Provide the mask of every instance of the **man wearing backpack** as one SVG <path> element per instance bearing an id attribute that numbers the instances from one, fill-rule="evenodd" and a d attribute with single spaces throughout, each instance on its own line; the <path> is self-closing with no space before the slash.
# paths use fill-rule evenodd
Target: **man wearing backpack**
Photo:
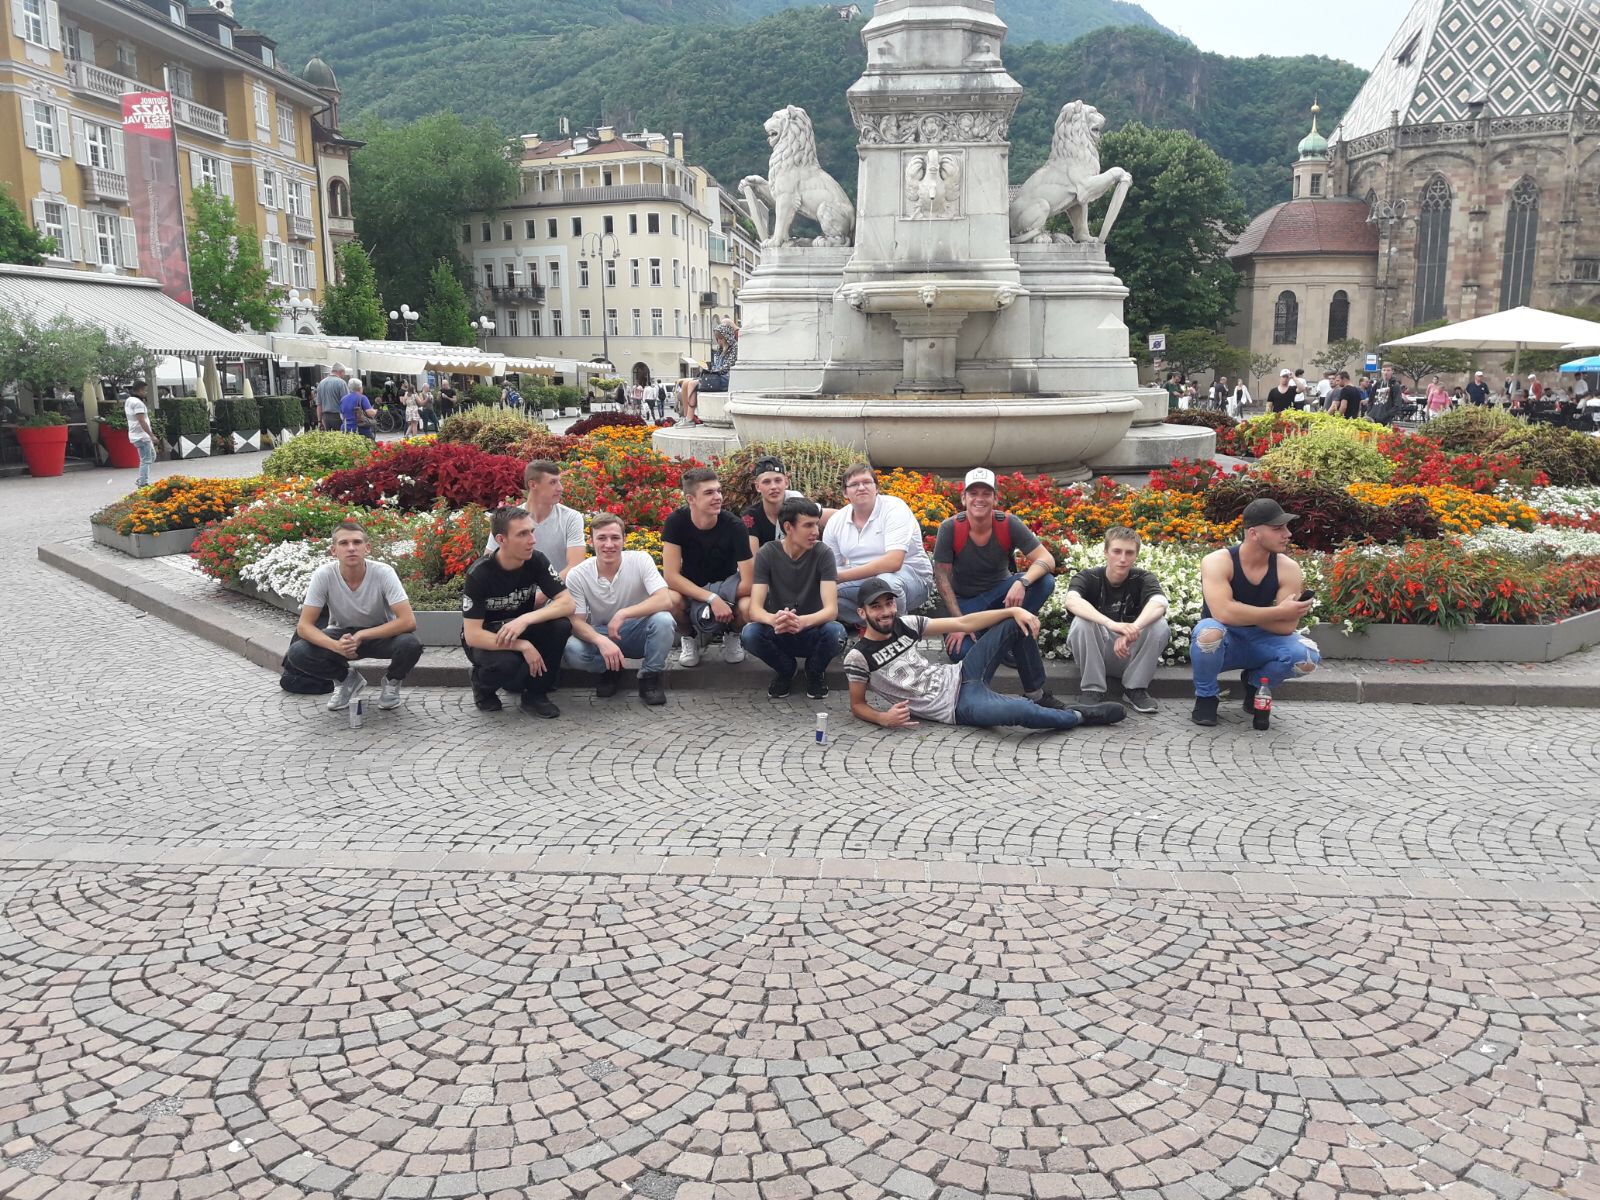
<path id="1" fill-rule="evenodd" d="M 966 473 L 962 503 L 966 511 L 941 523 L 933 551 L 935 584 L 949 614 L 960 615 L 996 609 L 1021 607 L 1037 616 L 1054 587 L 1055 559 L 1035 535 L 1014 515 L 996 511 L 996 480 L 993 471 L 980 467 Z M 951 632 L 944 638 L 950 661 L 960 661 L 975 638 L 971 633 Z M 1022 553 L 1024 570 L 1014 570 L 1013 554 Z"/>

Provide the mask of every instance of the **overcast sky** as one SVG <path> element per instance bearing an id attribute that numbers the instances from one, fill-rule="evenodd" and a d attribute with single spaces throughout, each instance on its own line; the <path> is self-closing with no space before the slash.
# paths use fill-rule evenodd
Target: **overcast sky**
<path id="1" fill-rule="evenodd" d="M 1236 56 L 1321 54 L 1370 68 L 1395 32 L 1410 6 L 1410 0 L 1342 0 L 1329 4 L 1310 4 L 1300 0 L 1138 0 L 1142 7 L 1165 26 L 1186 37 L 1202 49 Z"/>

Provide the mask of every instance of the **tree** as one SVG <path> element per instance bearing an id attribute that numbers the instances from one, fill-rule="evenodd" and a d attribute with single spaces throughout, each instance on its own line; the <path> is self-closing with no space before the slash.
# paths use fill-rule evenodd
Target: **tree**
<path id="1" fill-rule="evenodd" d="M 1391 363 L 1400 375 L 1411 380 L 1414 389 L 1420 387 L 1423 379 L 1436 374 L 1460 374 L 1470 369 L 1471 357 L 1464 351 L 1438 347 L 1419 346 L 1415 347 L 1393 347 L 1379 351 L 1383 361 Z M 1417 326 L 1409 331 L 1392 331 L 1383 335 L 1379 340 L 1380 344 L 1443 326 L 1448 323 L 1444 318 Z"/>
<path id="2" fill-rule="evenodd" d="M 55 242 L 36 231 L 4 186 L 0 186 L 0 262 L 20 265 L 39 266 L 44 264 L 47 256 L 55 252 Z"/>
<path id="3" fill-rule="evenodd" d="M 259 331 L 271 328 L 280 318 L 276 305 L 286 297 L 286 290 L 272 283 L 254 232 L 240 222 L 232 201 L 217 194 L 207 185 L 193 190 L 188 240 L 194 311 L 226 329 L 237 331 L 246 327 Z"/>
<path id="4" fill-rule="evenodd" d="M 119 384 L 130 381 L 155 365 L 158 357 L 149 348 L 136 341 L 131 333 L 122 327 L 102 336 L 95 371 L 102 380 L 112 380 Z"/>
<path id="5" fill-rule="evenodd" d="M 381 297 L 377 293 L 371 259 L 359 241 L 350 241 L 341 246 L 336 253 L 339 281 L 326 288 L 320 312 L 323 331 L 330 335 L 382 341 L 388 331 Z"/>
<path id="6" fill-rule="evenodd" d="M 1251 377 L 1258 380 L 1266 378 L 1268 382 L 1274 382 L 1273 377 L 1274 373 L 1278 368 L 1278 361 L 1276 356 L 1269 353 L 1250 353 L 1248 357 L 1248 371 Z"/>
<path id="7" fill-rule="evenodd" d="M 1354 338 L 1335 339 L 1325 350 L 1313 356 L 1310 361 L 1311 365 L 1319 374 L 1330 371 L 1337 372 L 1348 367 L 1349 361 L 1363 354 L 1364 346 L 1360 339 Z"/>
<path id="8" fill-rule="evenodd" d="M 513 162 L 521 143 L 509 143 L 487 120 L 468 126 L 455 112 L 445 111 L 399 126 L 374 121 L 362 125 L 359 135 L 367 144 L 351 158 L 352 192 L 360 199 L 354 214 L 360 239 L 369 249 L 380 295 L 412 305 L 429 292 L 434 263 L 447 261 L 465 287 L 474 283 L 460 256 L 462 215 L 472 211 L 491 211 L 518 191 L 518 174 Z"/>
<path id="9" fill-rule="evenodd" d="M 474 346 L 476 342 L 466 294 L 449 261 L 441 259 L 436 263 L 430 278 L 427 294 L 418 328 L 418 336 L 423 339 L 437 341 L 447 345 Z"/>
<path id="10" fill-rule="evenodd" d="M 37 402 L 58 387 L 80 387 L 101 365 L 106 336 L 99 326 L 78 321 L 63 313 L 45 319 L 35 308 L 7 313 L 8 320 L 0 323 L 0 391 L 12 383 L 25 388 Z"/>
<path id="11" fill-rule="evenodd" d="M 1130 171 L 1134 181 L 1107 244 L 1107 257 L 1130 292 L 1125 309 L 1125 320 L 1134 334 L 1181 330 L 1220 329 L 1232 311 L 1239 278 L 1224 256 L 1242 225 L 1242 209 L 1229 191 L 1227 163 L 1193 135 L 1177 130 L 1158 130 L 1136 123 L 1103 137 L 1100 150 L 1102 170 L 1117 165 Z M 1049 223 L 1052 230 L 1066 229 L 1063 213 Z M 1097 221 L 1109 201 L 1101 200 L 1097 206 Z"/>
<path id="12" fill-rule="evenodd" d="M 1166 369 L 1177 371 L 1190 378 L 1207 373 L 1237 377 L 1250 367 L 1251 359 L 1248 351 L 1229 344 L 1222 335 L 1208 329 L 1185 329 L 1169 336 L 1165 358 Z"/>

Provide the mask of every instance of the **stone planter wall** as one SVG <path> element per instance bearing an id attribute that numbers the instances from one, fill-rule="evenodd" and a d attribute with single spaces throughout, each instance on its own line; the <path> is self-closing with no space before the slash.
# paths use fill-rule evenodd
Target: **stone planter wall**
<path id="1" fill-rule="evenodd" d="M 452 648 L 459 646 L 462 632 L 462 618 L 459 611 L 416 610 L 417 629 L 416 635 L 425 647 Z M 302 606 L 300 601 L 256 586 L 241 579 L 238 583 L 225 585 L 231 590 L 292 614 L 298 614 Z"/>
<path id="2" fill-rule="evenodd" d="M 1549 662 L 1600 643 L 1600 612 L 1591 612 L 1548 625 L 1470 625 L 1454 632 L 1428 626 L 1375 624 L 1358 634 L 1346 634 L 1340 626 L 1319 623 L 1309 632 L 1327 660 L 1416 660 L 1446 662 Z"/>
<path id="3" fill-rule="evenodd" d="M 93 524 L 91 528 L 93 540 L 98 543 L 117 550 L 136 558 L 151 558 L 189 553 L 199 532 L 196 528 L 168 531 L 159 533 L 122 535 L 108 526 Z"/>

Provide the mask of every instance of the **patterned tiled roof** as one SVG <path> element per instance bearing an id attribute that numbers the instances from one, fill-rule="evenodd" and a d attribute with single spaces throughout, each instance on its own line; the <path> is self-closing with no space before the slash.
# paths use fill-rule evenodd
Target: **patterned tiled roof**
<path id="1" fill-rule="evenodd" d="M 1467 119 L 1471 100 L 1483 98 L 1488 116 L 1512 116 L 1600 108 L 1600 0 L 1416 0 L 1333 136 L 1332 141 L 1348 141 L 1389 126 L 1391 110 L 1399 110 L 1402 125 Z"/>
<path id="2" fill-rule="evenodd" d="M 1377 227 L 1367 222 L 1369 209 L 1364 201 L 1351 198 L 1294 199 L 1267 210 L 1255 218 L 1226 254 L 1231 259 L 1276 255 L 1376 255 L 1378 251 Z"/>

